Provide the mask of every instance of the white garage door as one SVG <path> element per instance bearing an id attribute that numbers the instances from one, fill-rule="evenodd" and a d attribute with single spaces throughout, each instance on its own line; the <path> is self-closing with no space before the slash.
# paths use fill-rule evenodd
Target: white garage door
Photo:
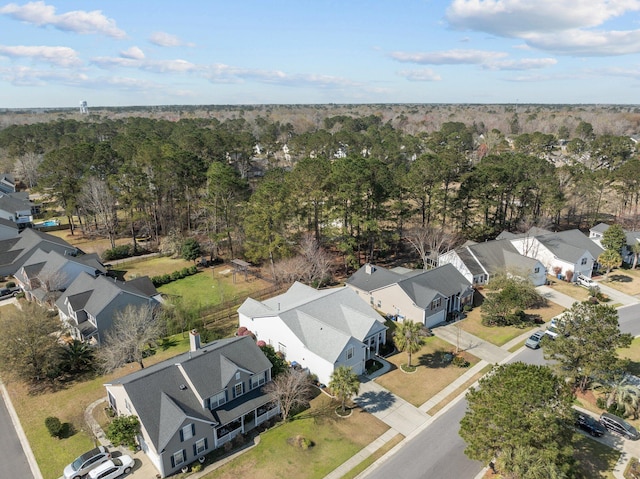
<path id="1" fill-rule="evenodd" d="M 425 321 L 425 325 L 430 328 L 446 320 L 446 312 L 445 310 L 441 310 L 441 311 L 433 315 L 428 316 Z"/>

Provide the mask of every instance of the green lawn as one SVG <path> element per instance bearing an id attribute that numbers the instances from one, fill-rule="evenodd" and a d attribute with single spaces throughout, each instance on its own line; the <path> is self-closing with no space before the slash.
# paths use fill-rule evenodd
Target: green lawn
<path id="1" fill-rule="evenodd" d="M 8 380 L 6 385 L 12 401 L 41 471 L 44 479 L 55 479 L 60 477 L 64 467 L 79 455 L 95 446 L 88 428 L 84 422 L 83 415 L 86 407 L 94 401 L 106 396 L 103 384 L 138 369 L 138 365 L 130 364 L 107 376 L 98 376 L 90 380 L 68 384 L 56 391 L 31 394 L 23 383 Z M 154 355 L 150 356 L 145 362 L 147 366 L 189 350 L 189 339 L 177 334 L 167 348 L 159 347 Z M 61 422 L 70 422 L 77 432 L 69 438 L 60 440 L 50 437 L 43 423 L 48 415 L 58 417 Z"/>
<path id="2" fill-rule="evenodd" d="M 349 418 L 339 418 L 335 412 L 335 405 L 325 394 L 321 394 L 311 402 L 313 407 L 297 416 L 295 420 L 280 425 L 262 434 L 258 445 L 230 462 L 206 475 L 203 479 L 235 479 L 243 477 L 255 479 L 269 479 L 294 477 L 298 479 L 321 479 L 386 431 L 388 427 L 371 415 L 355 408 Z M 300 435 L 313 442 L 313 446 L 305 450 L 291 445 L 289 439 Z"/>
<path id="3" fill-rule="evenodd" d="M 575 450 L 574 456 L 579 464 L 579 469 L 582 473 L 582 477 L 592 479 L 614 479 L 613 470 L 620 456 L 620 452 L 596 441 L 586 436 L 580 434 L 574 446 Z"/>

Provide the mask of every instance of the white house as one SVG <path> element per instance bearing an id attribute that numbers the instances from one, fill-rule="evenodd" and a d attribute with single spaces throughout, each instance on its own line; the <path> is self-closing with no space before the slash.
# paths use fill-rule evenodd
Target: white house
<path id="1" fill-rule="evenodd" d="M 632 231 L 624 230 L 626 238 L 626 243 L 621 252 L 623 261 L 629 264 L 632 264 L 634 260 L 634 254 L 630 248 L 635 244 L 640 243 L 640 231 Z M 610 225 L 604 223 L 600 223 L 590 229 L 589 238 L 602 248 L 601 241 L 604 235 L 605 231 L 607 231 Z"/>
<path id="2" fill-rule="evenodd" d="M 288 361 L 296 362 L 317 376 L 320 382 L 328 384 L 335 368 L 339 366 L 350 366 L 356 374 L 364 374 L 366 361 L 376 354 L 386 341 L 386 328 L 383 318 L 352 290 L 346 287 L 321 290 L 317 290 L 297 282 L 286 293 L 261 302 L 249 298 L 238 309 L 240 327 L 245 327 L 261 340 L 283 354 Z"/>
<path id="3" fill-rule="evenodd" d="M 536 286 L 543 285 L 546 281 L 546 268 L 539 260 L 522 255 L 507 239 L 502 239 L 479 243 L 469 242 L 459 248 L 440 255 L 438 259 L 438 265 L 452 264 L 467 280 L 476 285 L 488 284 L 493 276 L 507 273 L 529 279 Z"/>
<path id="4" fill-rule="evenodd" d="M 512 236 L 510 240 L 513 245 L 521 254 L 539 260 L 551 274 L 556 274 L 556 268 L 561 276 L 566 276 L 568 271 L 572 272 L 574 282 L 579 274 L 590 278 L 597 265 L 597 259 L 603 250 L 579 230 L 574 229 L 555 233 L 549 233 L 538 235 L 525 234 Z"/>

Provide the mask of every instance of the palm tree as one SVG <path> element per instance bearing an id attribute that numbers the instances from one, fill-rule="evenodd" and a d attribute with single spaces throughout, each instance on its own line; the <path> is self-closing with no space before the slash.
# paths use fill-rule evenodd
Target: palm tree
<path id="1" fill-rule="evenodd" d="M 496 468 L 502 475 L 506 479 L 559 479 L 566 477 L 556 464 L 548 459 L 543 452 L 531 446 L 518 446 L 520 447 L 510 448 L 503 450 L 496 460 Z"/>
<path id="2" fill-rule="evenodd" d="M 351 367 L 345 366 L 340 366 L 332 373 L 329 385 L 332 391 L 341 402 L 341 409 L 344 413 L 346 401 L 359 392 L 360 384 L 357 374 L 353 371 Z"/>
<path id="3" fill-rule="evenodd" d="M 606 269 L 605 280 L 608 280 L 608 276 L 610 272 L 614 267 L 618 267 L 622 263 L 622 259 L 620 253 L 612 249 L 608 249 L 601 253 L 597 261 L 602 266 Z"/>
<path id="4" fill-rule="evenodd" d="M 638 416 L 638 410 L 640 407 L 640 387 L 631 383 L 626 375 L 621 375 L 610 381 L 595 384 L 593 389 L 601 389 L 607 394 L 607 400 L 606 404 L 607 408 L 611 407 L 614 403 L 625 408 L 625 416 L 632 416 L 635 420 Z"/>
<path id="5" fill-rule="evenodd" d="M 74 338 L 73 341 L 68 344 L 61 350 L 62 362 L 69 371 L 74 372 L 80 372 L 93 369 L 94 363 L 94 353 L 92 348 L 85 343 Z"/>
<path id="6" fill-rule="evenodd" d="M 409 320 L 405 320 L 397 325 L 397 327 L 394 333 L 394 341 L 397 348 L 401 351 L 406 351 L 408 355 L 408 367 L 412 367 L 411 362 L 412 354 L 420 350 L 422 346 L 422 338 L 420 335 L 422 324 Z"/>

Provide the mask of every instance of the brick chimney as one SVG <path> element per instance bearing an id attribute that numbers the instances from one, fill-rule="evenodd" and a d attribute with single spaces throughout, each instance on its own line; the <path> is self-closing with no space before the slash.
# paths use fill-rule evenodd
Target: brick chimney
<path id="1" fill-rule="evenodd" d="M 195 329 L 194 329 L 189 332 L 190 343 L 190 352 L 194 352 L 200 349 L 201 346 L 200 341 L 200 336 L 199 332 Z"/>

